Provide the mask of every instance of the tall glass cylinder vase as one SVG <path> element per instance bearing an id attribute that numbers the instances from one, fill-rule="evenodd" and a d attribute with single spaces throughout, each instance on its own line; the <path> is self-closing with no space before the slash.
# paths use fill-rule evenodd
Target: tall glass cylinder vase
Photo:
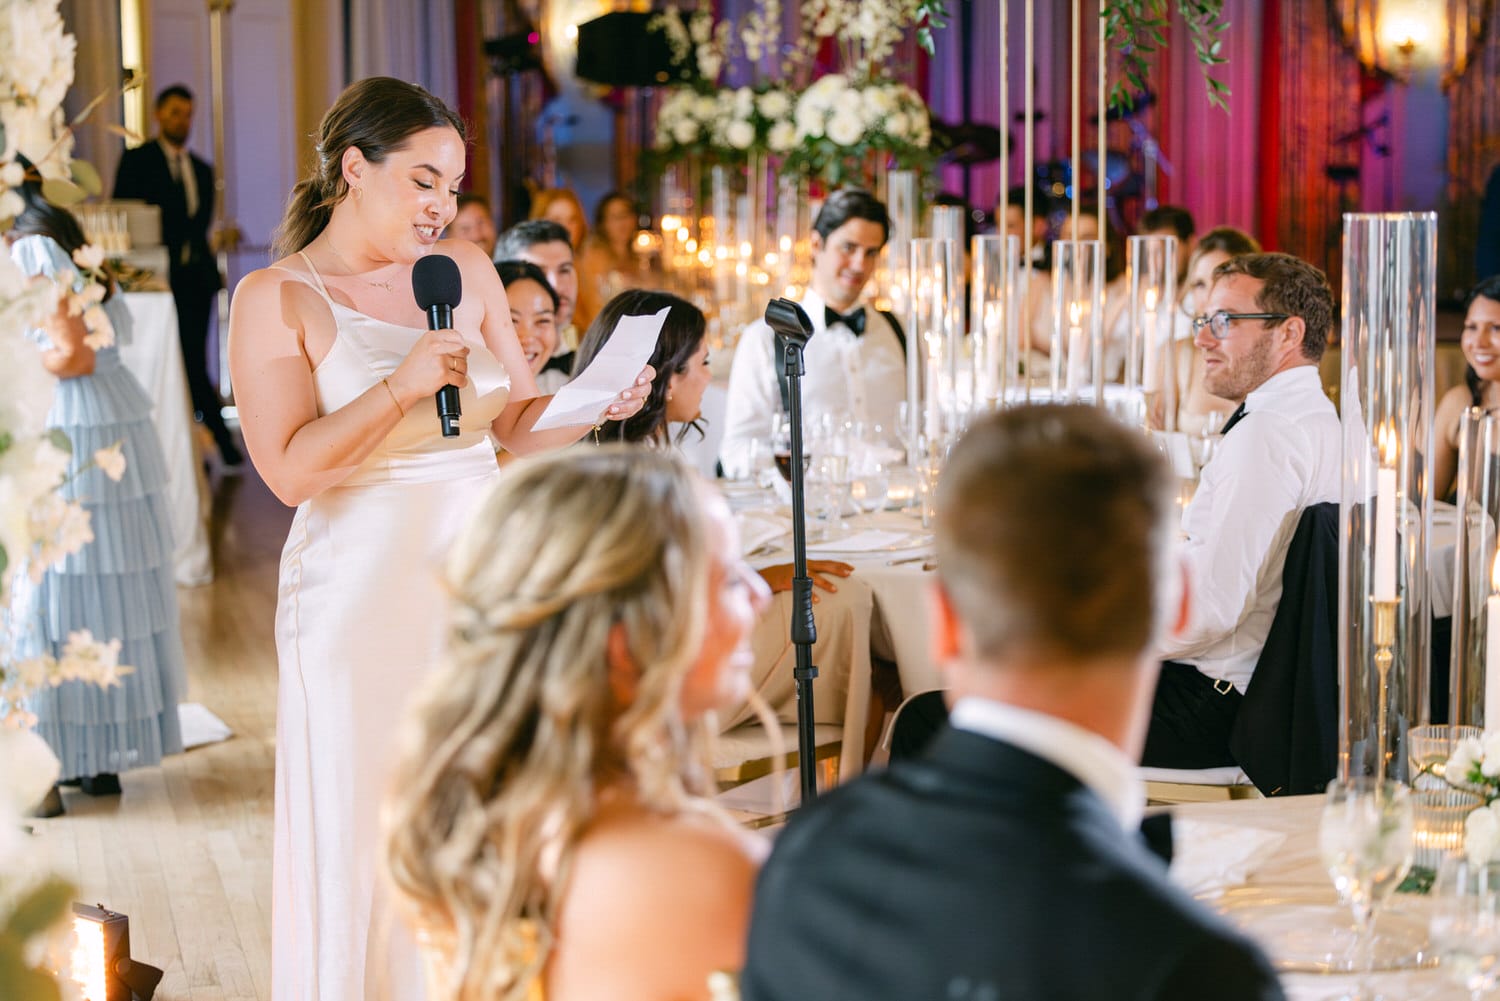
<path id="1" fill-rule="evenodd" d="M 1130 422 L 1171 431 L 1176 429 L 1178 402 L 1177 352 L 1174 337 L 1176 298 L 1176 238 L 1169 236 L 1133 236 L 1128 239 L 1130 256 L 1130 345 L 1126 369 L 1126 388 Z M 1161 420 L 1153 419 L 1158 412 Z"/>
<path id="2" fill-rule="evenodd" d="M 765 255 L 770 246 L 770 238 L 768 216 L 768 197 L 771 181 L 766 150 L 757 147 L 749 150 L 746 168 L 747 191 L 750 197 L 750 215 L 748 233 L 741 235 L 741 243 L 748 239 L 750 244 L 750 259 L 757 269 L 763 269 Z"/>
<path id="3" fill-rule="evenodd" d="M 920 441 L 934 447 L 946 440 L 950 431 L 953 406 L 951 304 L 956 248 L 952 242 L 922 238 L 909 241 L 911 304 L 907 337 L 908 387 L 908 419 L 906 431 L 909 456 L 918 453 Z"/>
<path id="4" fill-rule="evenodd" d="M 702 234 L 699 240 L 699 259 L 712 275 L 712 285 L 717 303 L 721 305 L 732 301 L 735 240 L 736 184 L 736 170 L 724 164 L 715 164 L 710 169 L 709 214 L 701 222 Z"/>
<path id="5" fill-rule="evenodd" d="M 1460 416 L 1457 494 L 1458 510 L 1453 566 L 1451 611 L 1452 631 L 1448 721 L 1453 724 L 1500 728 L 1500 604 L 1497 559 L 1497 527 L 1500 523 L 1500 418 L 1472 407 Z M 1434 617 L 1443 617 L 1440 596 L 1445 580 L 1434 580 Z M 1491 611 L 1497 616 L 1492 629 Z"/>
<path id="6" fill-rule="evenodd" d="M 1054 402 L 1103 402 L 1102 288 L 1103 246 L 1099 240 L 1058 240 L 1053 243 L 1052 292 L 1051 393 Z"/>
<path id="7" fill-rule="evenodd" d="M 767 254 L 767 269 L 771 276 L 770 285 L 774 295 L 800 299 L 808 279 L 808 235 L 811 229 L 809 183 L 805 175 L 793 172 L 784 172 L 778 175 L 774 229 L 774 246 Z"/>
<path id="8" fill-rule="evenodd" d="M 1016 310 L 1020 264 L 1020 238 L 1014 234 L 1005 237 L 987 235 L 974 237 L 971 246 L 971 319 L 975 382 L 975 409 L 992 409 L 1012 401 L 1019 375 L 1019 324 Z"/>
<path id="9" fill-rule="evenodd" d="M 1432 505 L 1436 213 L 1345 214 L 1343 247 L 1341 419 L 1343 444 L 1340 520 L 1339 669 L 1341 710 L 1340 777 L 1372 775 L 1404 780 L 1408 771 L 1405 744 L 1409 728 L 1428 722 L 1430 615 L 1428 552 Z"/>
<path id="10" fill-rule="evenodd" d="M 918 236 L 919 211 L 917 174 L 909 170 L 892 170 L 887 173 L 887 208 L 890 227 L 884 260 L 876 287 L 898 317 L 905 317 L 910 312 L 909 249 L 910 240 Z"/>

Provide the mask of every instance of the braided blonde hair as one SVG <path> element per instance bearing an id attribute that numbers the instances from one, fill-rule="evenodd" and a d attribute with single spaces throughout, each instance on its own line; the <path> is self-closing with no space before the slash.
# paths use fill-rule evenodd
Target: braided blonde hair
<path id="1" fill-rule="evenodd" d="M 670 452 L 609 446 L 536 459 L 512 468 L 483 503 L 450 555 L 447 570 L 451 599 L 447 662 L 427 684 L 404 740 L 385 817 L 387 863 L 400 906 L 433 948 L 448 979 L 442 997 L 465 1001 L 525 998 L 549 957 L 572 852 L 606 790 L 623 790 L 648 810 L 709 809 L 697 800 L 710 787 L 701 724 L 685 722 L 677 705 L 681 686 L 703 643 L 710 575 L 702 484 L 683 462 Z M 633 663 L 641 668 L 638 689 L 630 706 L 618 706 L 608 676 L 607 644 L 613 625 L 622 624 Z"/>

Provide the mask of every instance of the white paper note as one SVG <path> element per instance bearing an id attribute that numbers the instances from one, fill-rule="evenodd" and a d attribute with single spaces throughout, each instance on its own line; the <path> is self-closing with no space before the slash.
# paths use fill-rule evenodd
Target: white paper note
<path id="1" fill-rule="evenodd" d="M 614 331 L 586 369 L 558 391 L 534 427 L 538 431 L 562 427 L 574 427 L 594 424 L 609 404 L 623 391 L 631 386 L 652 355 L 670 307 L 665 307 L 653 315 L 622 317 Z"/>

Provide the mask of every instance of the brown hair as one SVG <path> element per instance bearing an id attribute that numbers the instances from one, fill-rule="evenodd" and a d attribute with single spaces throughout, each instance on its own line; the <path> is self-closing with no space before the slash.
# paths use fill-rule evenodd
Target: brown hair
<path id="1" fill-rule="evenodd" d="M 940 579 L 976 645 L 976 654 L 987 661 L 1022 655 L 1076 660 L 1137 655 L 1146 650 L 1166 615 L 1174 505 L 1167 466 L 1146 438 L 1090 406 L 1022 406 L 999 412 L 973 425 L 954 449 L 942 475 L 937 497 L 936 541 Z"/>
<path id="2" fill-rule="evenodd" d="M 378 164 L 390 154 L 405 147 L 412 134 L 431 128 L 451 127 L 467 143 L 467 129 L 462 119 L 439 99 L 417 85 L 389 77 L 369 77 L 347 87 L 324 116 L 316 137 L 317 168 L 294 187 L 283 219 L 273 236 L 273 257 L 280 258 L 303 249 L 327 227 L 333 208 L 349 194 L 342 172 L 342 156 L 351 146 L 359 149 L 367 161 Z"/>
<path id="3" fill-rule="evenodd" d="M 1293 256 L 1282 253 L 1260 253 L 1234 257 L 1217 267 L 1214 272 L 1215 281 L 1231 275 L 1243 275 L 1264 282 L 1256 297 L 1256 302 L 1261 311 L 1285 314 L 1303 319 L 1305 327 L 1302 348 L 1303 356 L 1316 362 L 1322 358 L 1333 323 L 1334 301 L 1331 288 L 1323 271 Z"/>

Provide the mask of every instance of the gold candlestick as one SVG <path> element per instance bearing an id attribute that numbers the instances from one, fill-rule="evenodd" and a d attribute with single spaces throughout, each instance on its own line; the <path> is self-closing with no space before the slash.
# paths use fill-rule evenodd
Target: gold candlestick
<path id="1" fill-rule="evenodd" d="M 1381 782 L 1385 780 L 1387 772 L 1387 751 L 1389 675 L 1393 662 L 1393 651 L 1396 629 L 1396 616 L 1399 600 L 1382 601 L 1372 599 L 1371 604 L 1374 610 L 1374 641 L 1376 648 L 1374 659 L 1379 678 L 1377 732 L 1377 775 Z"/>

